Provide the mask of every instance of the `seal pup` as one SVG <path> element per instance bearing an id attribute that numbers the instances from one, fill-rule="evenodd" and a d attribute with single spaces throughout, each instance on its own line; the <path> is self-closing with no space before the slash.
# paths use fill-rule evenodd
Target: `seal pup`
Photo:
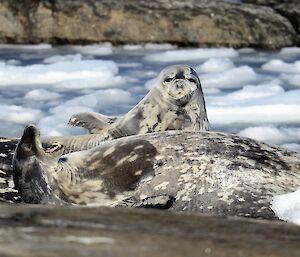
<path id="1" fill-rule="evenodd" d="M 108 130 L 116 137 L 149 133 L 154 132 L 170 130 L 182 130 L 205 131 L 209 130 L 209 124 L 206 112 L 205 103 L 201 86 L 200 80 L 196 72 L 190 67 L 186 65 L 176 65 L 167 67 L 161 71 L 157 78 L 154 86 L 146 96 L 131 110 L 127 114 L 120 118 L 106 116 L 94 113 L 81 113 L 73 115 L 70 119 L 68 125 L 85 127 L 91 133 L 104 133 Z"/>
<path id="2" fill-rule="evenodd" d="M 23 200 L 28 203 L 53 203 L 94 204 L 110 206 L 122 206 L 160 208 L 181 211 L 245 216 L 271 219 L 276 217 L 269 206 L 270 201 L 273 196 L 295 190 L 300 184 L 300 154 L 292 151 L 275 147 L 249 139 L 227 134 L 210 132 L 176 131 L 171 131 L 126 137 L 106 142 L 99 146 L 88 150 L 69 154 L 59 157 L 63 150 L 63 146 L 59 145 L 47 152 L 44 151 L 41 145 L 39 130 L 34 126 L 30 125 L 25 130 L 14 156 L 13 165 L 13 172 L 14 180 Z"/>

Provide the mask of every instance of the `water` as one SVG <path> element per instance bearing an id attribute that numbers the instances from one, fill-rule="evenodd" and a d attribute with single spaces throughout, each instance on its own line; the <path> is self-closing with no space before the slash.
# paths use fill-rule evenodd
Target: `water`
<path id="1" fill-rule="evenodd" d="M 113 47 L 110 43 L 86 46 L 66 46 L 54 47 L 50 45 L 24 46 L 0 45 L 0 136 L 20 136 L 26 123 L 35 123 L 39 125 L 43 135 L 82 134 L 86 130 L 68 127 L 67 122 L 71 114 L 82 111 L 94 111 L 109 115 L 122 115 L 135 106 L 150 89 L 157 74 L 166 66 L 180 63 L 189 64 L 198 72 L 203 88 L 207 105 L 208 116 L 213 130 L 235 133 L 292 149 L 300 151 L 300 60 L 300 48 L 288 48 L 271 52 L 248 49 L 233 50 L 229 48 L 213 49 L 177 48 L 171 45 L 129 45 L 121 47 Z"/>

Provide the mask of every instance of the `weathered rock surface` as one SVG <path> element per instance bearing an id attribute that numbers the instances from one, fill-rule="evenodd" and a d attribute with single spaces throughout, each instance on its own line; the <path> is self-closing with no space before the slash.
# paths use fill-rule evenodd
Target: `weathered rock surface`
<path id="1" fill-rule="evenodd" d="M 271 6 L 271 7 L 283 16 L 287 18 L 291 23 L 294 27 L 298 34 L 300 34 L 300 1 L 298 0 L 244 0 L 244 2 L 259 5 Z"/>
<path id="2" fill-rule="evenodd" d="M 39 256 L 50 257 L 62 256 L 66 257 L 87 256 L 142 256 L 146 257 L 155 256 L 167 257 L 190 256 L 216 256 L 220 257 L 233 256 L 270 256 L 295 257 L 300 255 L 300 227 L 282 222 L 273 222 L 257 221 L 249 219 L 241 219 L 177 213 L 136 209 L 110 208 L 92 208 L 41 206 L 1 204 L 0 219 L 1 232 L 0 249 L 0 256 L 20 256 L 24 257 Z"/>
<path id="3" fill-rule="evenodd" d="M 91 1 L 79 0 L 29 0 L 17 1 L 3 0 L 0 4 L 0 41 L 4 43 L 38 43 L 42 42 L 59 43 L 86 43 L 110 41 L 116 44 L 155 42 L 156 43 L 173 43 L 181 45 L 214 46 L 253 47 L 273 49 L 297 44 L 297 34 L 288 20 L 270 8 L 245 4 L 236 4 L 214 0 L 187 0 L 183 1 L 175 0 L 95 0 Z"/>

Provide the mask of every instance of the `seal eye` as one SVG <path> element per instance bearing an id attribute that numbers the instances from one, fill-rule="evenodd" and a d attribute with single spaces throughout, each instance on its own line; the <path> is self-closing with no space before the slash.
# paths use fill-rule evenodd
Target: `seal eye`
<path id="1" fill-rule="evenodd" d="M 30 151 L 32 148 L 32 144 L 28 143 L 24 144 L 22 146 L 25 151 Z"/>
<path id="2" fill-rule="evenodd" d="M 187 80 L 193 83 L 197 83 L 197 82 L 194 78 L 190 78 Z"/>
<path id="3" fill-rule="evenodd" d="M 173 78 L 167 78 L 163 81 L 166 82 L 167 82 L 167 83 L 172 81 Z"/>

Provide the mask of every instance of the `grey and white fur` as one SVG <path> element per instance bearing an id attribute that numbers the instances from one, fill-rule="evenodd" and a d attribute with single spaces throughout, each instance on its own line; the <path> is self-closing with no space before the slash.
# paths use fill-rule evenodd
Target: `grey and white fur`
<path id="1" fill-rule="evenodd" d="M 73 115 L 69 121 L 69 125 L 84 127 L 88 129 L 90 133 L 104 133 L 113 134 L 116 138 L 120 135 L 133 135 L 170 130 L 182 130 L 205 131 L 209 130 L 209 124 L 206 112 L 205 103 L 201 86 L 200 80 L 196 72 L 190 67 L 186 65 L 177 65 L 167 67 L 161 71 L 157 78 L 154 86 L 146 96 L 131 110 L 121 118 L 109 117 L 100 114 L 92 113 L 81 113 Z"/>
<path id="2" fill-rule="evenodd" d="M 109 206 L 123 206 L 161 208 L 180 211 L 233 215 L 271 219 L 276 217 L 269 206 L 272 196 L 296 190 L 300 184 L 300 157 L 299 153 L 272 146 L 249 139 L 227 134 L 211 132 L 171 131 L 126 137 L 106 142 L 99 146 L 89 150 L 69 154 L 59 157 L 63 149 L 59 146 L 48 153 L 44 152 L 41 143 L 38 129 L 34 126 L 27 126 L 14 156 L 13 167 L 14 180 L 23 200 L 28 203 L 50 203 L 95 204 Z"/>

